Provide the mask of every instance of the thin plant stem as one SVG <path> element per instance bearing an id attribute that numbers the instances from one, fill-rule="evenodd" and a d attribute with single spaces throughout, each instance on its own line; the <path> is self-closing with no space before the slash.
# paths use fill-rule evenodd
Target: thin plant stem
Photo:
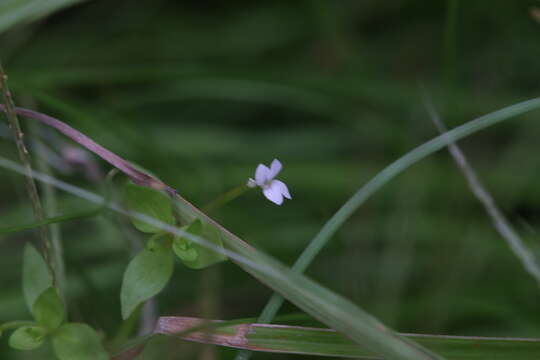
<path id="1" fill-rule="evenodd" d="M 56 282 L 59 293 L 67 307 L 66 288 L 66 275 L 61 232 L 59 223 L 51 223 L 48 227 L 51 241 L 54 266 L 56 273 Z M 44 215 L 50 218 L 58 215 L 58 207 L 56 193 L 56 189 L 47 183 L 41 183 L 41 188 L 43 195 Z M 36 166 L 39 171 L 50 174 L 52 171 L 48 163 L 42 157 L 36 156 Z M 44 129 L 42 125 L 38 123 L 34 123 L 28 126 L 30 131 L 34 139 L 38 138 L 40 134 Z M 27 97 L 24 101 L 34 103 L 32 97 Z M 38 145 L 39 140 L 36 140 L 33 145 Z"/>
<path id="2" fill-rule="evenodd" d="M 457 144 L 453 142 L 449 142 L 448 149 L 467 182 L 469 187 L 474 195 L 480 202 L 491 219 L 496 230 L 506 242 L 515 255 L 521 262 L 524 268 L 536 281 L 540 286 L 540 264 L 537 257 L 528 247 L 511 225 L 497 205 L 494 199 L 485 187 L 468 161 L 466 157 Z M 432 103 L 426 99 L 426 107 L 431 119 L 441 134 L 446 133 L 447 129 Z"/>
<path id="3" fill-rule="evenodd" d="M 6 116 L 10 127 L 12 129 L 21 163 L 25 169 L 26 175 L 26 187 L 32 206 L 35 219 L 39 222 L 43 221 L 45 217 L 35 181 L 32 176 L 32 170 L 30 157 L 27 149 L 24 143 L 24 136 L 19 123 L 16 112 L 14 103 L 7 85 L 7 77 L 1 64 L 0 65 L 0 90 L 2 93 Z M 57 276 L 52 245 L 47 227 L 43 226 L 38 229 L 42 243 L 44 259 L 45 259 L 51 271 L 53 282 L 56 286 Z"/>
<path id="4" fill-rule="evenodd" d="M 221 195 L 206 205 L 202 207 L 202 211 L 206 213 L 210 212 L 210 211 L 221 207 L 233 200 L 237 198 L 246 192 L 251 189 L 246 185 L 241 185 L 236 187 Z"/>
<path id="5" fill-rule="evenodd" d="M 202 271 L 199 294 L 199 302 L 200 312 L 205 322 L 218 317 L 219 309 L 220 285 L 220 273 L 218 267 L 210 267 Z M 214 360 L 217 358 L 216 347 L 209 344 L 207 344 L 202 347 L 198 357 L 199 360 Z M 206 339 L 211 339 L 213 335 L 211 330 L 205 332 Z"/>

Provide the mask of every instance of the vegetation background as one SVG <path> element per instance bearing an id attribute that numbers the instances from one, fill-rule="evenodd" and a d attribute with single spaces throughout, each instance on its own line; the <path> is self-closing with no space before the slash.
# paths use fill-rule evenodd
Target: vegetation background
<path id="1" fill-rule="evenodd" d="M 478 116 L 539 94 L 540 24 L 534 15 L 535 1 L 325 1 L 235 1 L 97 0 L 79 3 L 40 20 L 4 28 L 0 35 L 0 53 L 17 104 L 59 117 L 113 151 L 153 172 L 199 207 L 253 176 L 256 165 L 277 158 L 285 165 L 280 178 L 287 183 L 294 199 L 279 207 L 264 199 L 260 191 L 252 191 L 211 214 L 243 239 L 290 265 L 330 216 L 361 186 L 391 161 L 437 134 L 423 103 L 424 90 L 433 98 L 448 126 L 453 127 Z M 365 204 L 343 228 L 307 271 L 308 276 L 357 303 L 397 331 L 435 334 L 540 337 L 539 289 L 495 230 L 446 151 L 440 151 L 407 171 Z M 119 290 L 123 272 L 130 258 L 133 239 L 143 238 L 120 217 L 106 212 L 95 218 L 61 224 L 70 288 L 70 317 L 112 334 L 120 323 Z M 460 143 L 485 184 L 525 239 L 537 250 L 540 219 L 540 163 L 537 158 L 540 123 L 535 112 L 471 136 Z M 199 272 L 177 265 L 172 281 L 158 299 L 159 314 L 201 317 L 210 309 L 215 318 L 232 319 L 257 316 L 272 292 L 229 261 Z M 72 144 L 60 136 L 24 120 L 33 156 L 50 165 L 56 177 L 98 192 L 109 166 L 96 158 L 97 169 L 65 166 L 64 156 Z M 28 318 L 20 287 L 22 247 L 36 236 L 32 231 L 0 236 L 0 322 Z M 0 169 L 0 227 L 27 223 L 33 218 L 21 176 Z M 178 359 L 201 354 L 198 346 L 172 341 L 154 346 L 162 359 Z M 59 192 L 57 198 L 58 214 L 91 209 L 93 205 Z M 0 340 L 0 359 L 43 359 L 47 351 L 23 354 L 8 349 L 6 336 Z M 3 121 L 0 125 L 0 154 L 15 159 L 17 150 Z M 215 348 L 217 358 L 233 358 L 235 351 Z M 293 355 L 255 354 L 256 358 L 299 358 Z M 280 314 L 296 314 L 299 310 L 288 304 Z M 300 324 L 321 325 L 307 317 Z"/>

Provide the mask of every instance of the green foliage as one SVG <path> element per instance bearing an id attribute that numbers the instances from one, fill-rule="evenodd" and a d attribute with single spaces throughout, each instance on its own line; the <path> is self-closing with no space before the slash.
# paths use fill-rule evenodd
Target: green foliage
<path id="1" fill-rule="evenodd" d="M 193 269 L 202 269 L 227 259 L 227 257 L 223 254 L 193 242 L 185 237 L 177 236 L 173 238 L 173 249 L 176 254 L 182 261 L 185 265 Z M 200 219 L 196 219 L 188 226 L 183 228 L 183 230 L 193 235 L 198 236 L 212 243 L 222 249 L 223 245 L 222 238 L 220 232 L 214 226 L 207 223 L 203 223 Z"/>
<path id="2" fill-rule="evenodd" d="M 148 246 L 139 252 L 130 262 L 124 274 L 120 296 L 121 302 L 122 319 L 127 319 L 136 308 L 142 303 L 159 293 L 166 285 L 172 274 L 174 266 L 173 255 L 169 246 L 158 240 L 149 242 Z"/>
<path id="3" fill-rule="evenodd" d="M 33 314 L 37 323 L 44 327 L 49 331 L 53 330 L 59 327 L 64 320 L 65 314 L 64 304 L 62 302 L 55 288 L 51 287 L 40 295 L 34 304 L 33 309 Z"/>
<path id="4" fill-rule="evenodd" d="M 40 295 L 46 290 L 52 286 L 52 277 L 49 268 L 41 255 L 31 244 L 27 243 L 25 246 L 23 258 L 23 279 L 22 283 L 23 287 L 23 291 L 28 310 L 33 311 L 34 304 Z"/>
<path id="5" fill-rule="evenodd" d="M 9 345 L 13 348 L 19 350 L 32 350 L 42 345 L 45 339 L 46 331 L 43 327 L 39 326 L 22 326 L 13 332 L 9 339 Z"/>
<path id="6" fill-rule="evenodd" d="M 191 241 L 184 237 L 174 236 L 172 246 L 173 250 L 180 260 L 184 262 L 192 262 L 196 260 L 198 256 L 196 249 L 192 247 Z M 202 236 L 202 224 L 200 220 L 196 220 L 191 224 L 187 226 L 182 227 L 181 230 L 188 232 L 191 234 L 198 236 Z"/>
<path id="7" fill-rule="evenodd" d="M 109 360 L 110 358 L 105 350 L 97 333 L 92 328 L 85 324 L 79 323 L 70 323 L 64 325 L 57 329 L 52 338 L 53 347 L 58 359 L 63 360 Z"/>
<path id="8" fill-rule="evenodd" d="M 170 199 L 162 192 L 146 187 L 136 185 L 132 183 L 128 183 L 125 187 L 125 191 L 124 196 L 127 206 L 130 211 L 138 212 L 150 217 L 168 224 L 172 226 L 175 222 L 172 211 L 172 205 Z M 138 219 L 131 218 L 133 225 L 140 231 L 148 233 L 153 233 L 160 232 L 161 230 L 152 225 Z"/>
<path id="9" fill-rule="evenodd" d="M 441 43 L 446 9 L 440 3 L 423 1 L 325 2 L 224 3 L 210 13 L 201 2 L 126 2 L 120 18 L 110 11 L 110 2 L 97 0 L 28 27 L 12 27 L 31 18 L 19 16 L 22 3 L 27 13 L 62 1 L 0 0 L 0 30 L 5 22 L 14 31 L 2 33 L 2 55 L 16 96 L 84 131 L 110 149 L 157 172 L 195 205 L 204 204 L 252 174 L 255 164 L 276 156 L 288 164 L 287 180 L 295 200 L 278 210 L 251 194 L 213 214 L 222 225 L 244 235 L 250 244 L 290 265 L 335 210 L 372 175 L 418 143 L 436 134 L 422 111 L 417 79 L 424 79 L 437 104 L 445 103 L 443 115 L 452 127 L 478 115 L 538 94 L 537 69 L 539 27 L 519 2 L 492 2 L 488 11 L 483 3 L 450 1 L 456 23 L 446 27 L 454 42 L 450 62 L 436 55 L 449 45 Z M 310 265 L 308 276 L 375 314 L 386 324 L 410 331 L 501 336 L 538 336 L 540 328 L 536 315 L 540 292 L 493 230 L 443 149 L 385 185 L 383 194 L 347 205 L 353 216 L 337 217 L 319 243 L 319 248 L 328 245 Z M 535 209 L 540 206 L 536 157 L 540 123 L 527 114 L 522 121 L 509 122 L 466 140 L 464 146 L 499 203 L 516 219 L 517 230 L 539 228 Z M 94 294 L 104 301 L 119 295 L 112 290 L 121 278 L 126 249 L 116 222 L 99 219 L 61 227 L 72 271 L 68 285 L 75 304 Z M 223 316 L 256 316 L 267 295 L 253 279 L 228 264 L 219 268 L 226 290 L 215 289 L 236 306 L 223 309 Z M 0 319 L 24 316 L 23 300 L 13 278 L 18 275 L 17 236 L 0 234 L 0 261 L 6 270 L 1 275 Z M 28 203 L 9 172 L 2 171 L 0 211 L 2 226 L 31 223 Z M 180 298 L 188 309 L 199 303 L 199 273 L 192 273 L 192 280 L 172 285 L 163 307 L 165 315 Z M 80 307 L 81 318 L 91 320 L 108 334 L 115 329 L 118 308 L 104 305 L 97 317 L 91 307 Z M 61 214 L 83 208 L 88 204 L 58 192 Z M 174 241 L 186 261 L 199 255 L 192 243 Z M 450 74 L 453 92 L 445 95 L 444 74 Z M 1 154 L 11 154 L 12 143 L 1 140 Z M 71 183 L 82 180 L 67 173 L 63 179 Z M 96 16 L 108 26 L 95 27 Z M 46 140 L 55 152 L 57 142 Z M 0 137 L 8 133 L 0 124 Z M 268 282 L 263 271 L 257 277 Z M 355 212 L 361 202 L 364 210 Z"/>

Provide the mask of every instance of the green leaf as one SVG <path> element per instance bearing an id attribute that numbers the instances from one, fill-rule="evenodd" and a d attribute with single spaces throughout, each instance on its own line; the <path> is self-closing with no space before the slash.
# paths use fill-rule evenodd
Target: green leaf
<path id="1" fill-rule="evenodd" d="M 170 199 L 163 193 L 154 189 L 136 185 L 132 183 L 127 183 L 124 193 L 124 196 L 126 200 L 127 208 L 131 211 L 138 212 L 155 219 L 171 225 L 175 225 L 175 221 L 172 210 L 172 204 Z M 163 231 L 141 220 L 131 218 L 133 225 L 140 231 L 148 233 L 155 233 Z"/>
<path id="2" fill-rule="evenodd" d="M 109 360 L 110 358 L 108 354 L 105 350 L 97 333 L 92 328 L 85 324 L 79 323 L 69 323 L 62 326 L 52 334 L 52 342 L 55 353 L 60 360 Z"/>
<path id="3" fill-rule="evenodd" d="M 42 293 L 53 285 L 53 280 L 48 267 L 40 253 L 29 243 L 25 246 L 23 258 L 23 293 L 29 310 L 32 312 L 34 304 L 37 299 Z"/>
<path id="4" fill-rule="evenodd" d="M 49 0 L 45 1 L 41 0 L 4 0 L 0 2 L 0 33 L 17 24 L 37 19 L 43 17 L 60 9 L 81 1 L 82 0 Z"/>
<path id="5" fill-rule="evenodd" d="M 191 241 L 184 237 L 175 237 L 173 241 L 173 249 L 177 255 L 187 267 L 194 269 L 202 269 L 227 259 L 225 255 L 216 252 Z M 182 229 L 189 233 L 203 238 L 213 243 L 223 249 L 223 244 L 221 234 L 214 226 L 207 223 L 203 223 L 200 219 L 195 219 L 188 227 Z"/>
<path id="6" fill-rule="evenodd" d="M 225 325 L 233 321 L 225 322 L 183 317 L 161 317 L 158 322 L 155 333 L 173 336 L 186 340 L 256 351 L 324 356 L 331 357 L 344 357 L 360 359 L 382 360 L 387 359 L 355 343 L 347 337 L 331 329 L 267 324 L 244 324 Z M 540 340 L 536 339 L 451 336 L 408 334 L 404 336 L 415 340 L 427 348 L 451 359 L 469 360 L 484 359 L 502 359 L 523 360 L 536 359 L 540 351 Z M 214 336 L 207 336 L 210 332 Z"/>
<path id="7" fill-rule="evenodd" d="M 148 241 L 151 245 L 144 249 L 131 260 L 124 274 L 120 297 L 121 299 L 122 319 L 127 319 L 137 306 L 159 293 L 166 285 L 172 275 L 174 262 L 172 251 L 160 241 Z"/>
<path id="8" fill-rule="evenodd" d="M 49 330 L 53 330 L 59 327 L 62 323 L 64 319 L 65 313 L 64 305 L 61 300 L 55 288 L 51 287 L 40 295 L 34 304 L 33 309 L 33 314 L 37 323 Z"/>
<path id="9" fill-rule="evenodd" d="M 192 247 L 182 238 L 174 238 L 173 249 L 176 255 L 184 262 L 193 262 L 197 260 L 198 254 L 196 250 Z"/>
<path id="10" fill-rule="evenodd" d="M 31 350 L 36 348 L 40 346 L 43 342 L 46 334 L 46 330 L 39 326 L 22 326 L 13 332 L 9 339 L 9 346 L 15 349 L 20 350 Z"/>
<path id="11" fill-rule="evenodd" d="M 194 262 L 197 260 L 198 256 L 197 250 L 192 246 L 192 243 L 188 238 L 175 236 L 173 239 L 172 247 L 176 255 L 184 262 Z M 187 226 L 182 227 L 181 229 L 191 234 L 198 236 L 202 236 L 203 229 L 202 222 L 198 219 Z"/>

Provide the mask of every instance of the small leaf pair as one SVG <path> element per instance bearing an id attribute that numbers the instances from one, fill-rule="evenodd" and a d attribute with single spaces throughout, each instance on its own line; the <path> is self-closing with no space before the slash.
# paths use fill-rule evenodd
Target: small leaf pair
<path id="1" fill-rule="evenodd" d="M 52 285 L 52 278 L 47 265 L 37 250 L 32 245 L 27 244 L 24 250 L 23 263 L 23 291 L 26 303 L 36 322 L 35 324 L 20 327 L 10 336 L 9 343 L 12 348 L 20 350 L 31 350 L 41 346 L 47 335 L 57 329 L 63 322 L 65 315 L 64 306 L 56 290 Z"/>
<path id="2" fill-rule="evenodd" d="M 17 328 L 10 337 L 9 344 L 12 348 L 19 350 L 32 350 L 40 347 L 49 336 L 57 357 L 61 360 L 108 360 L 109 356 L 102 346 L 100 338 L 94 330 L 86 324 L 78 323 L 64 323 L 65 317 L 65 307 L 53 284 L 52 277 L 44 260 L 37 250 L 32 245 L 27 244 L 24 251 L 23 264 L 23 291 L 26 303 L 35 319 L 35 323 Z"/>
<path id="3" fill-rule="evenodd" d="M 226 260 L 224 255 L 193 242 L 186 237 L 180 237 L 170 234 L 156 226 L 131 216 L 132 224 L 141 232 L 153 234 L 144 249 L 139 252 L 130 262 L 124 274 L 120 297 L 121 301 L 122 317 L 126 320 L 139 305 L 156 295 L 165 287 L 172 275 L 174 264 L 174 254 L 188 267 L 194 269 L 203 269 L 215 263 Z M 177 225 L 171 200 L 163 193 L 154 189 L 127 183 L 124 194 L 127 206 L 130 211 L 140 213 L 171 226 Z M 189 224 L 181 227 L 183 231 L 211 242 L 222 249 L 221 234 L 211 225 L 196 219 Z"/>

